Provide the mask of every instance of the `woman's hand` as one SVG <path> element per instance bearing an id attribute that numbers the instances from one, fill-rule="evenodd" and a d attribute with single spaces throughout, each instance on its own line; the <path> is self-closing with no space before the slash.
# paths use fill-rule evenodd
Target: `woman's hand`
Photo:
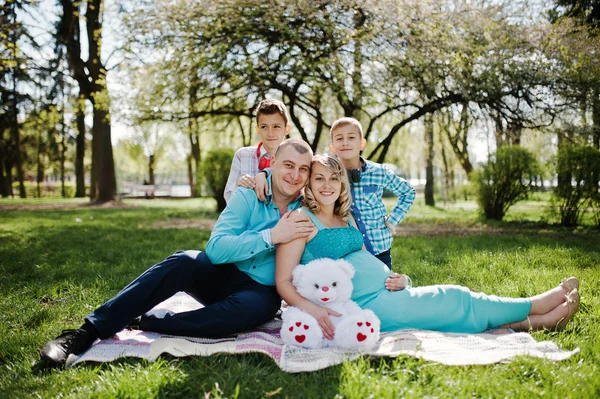
<path id="1" fill-rule="evenodd" d="M 385 285 L 386 289 L 390 291 L 398 291 L 402 290 L 408 286 L 409 286 L 409 281 L 408 276 L 404 274 L 392 273 L 388 279 L 386 280 Z"/>
<path id="2" fill-rule="evenodd" d="M 343 315 L 331 309 L 315 305 L 311 308 L 307 312 L 311 315 L 317 320 L 325 338 L 329 340 L 333 340 L 335 332 L 335 329 L 333 324 L 328 315 L 339 317 Z"/>
<path id="3" fill-rule="evenodd" d="M 237 181 L 237 186 L 253 189 L 254 189 L 255 185 L 255 180 L 253 176 L 247 175 L 242 175 Z"/>

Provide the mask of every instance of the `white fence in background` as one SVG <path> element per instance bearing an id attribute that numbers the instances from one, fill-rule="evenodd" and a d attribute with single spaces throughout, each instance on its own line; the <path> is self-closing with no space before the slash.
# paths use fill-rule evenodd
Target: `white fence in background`
<path id="1" fill-rule="evenodd" d="M 189 185 L 169 185 L 165 184 L 147 185 L 125 182 L 120 186 L 120 197 L 125 198 L 129 197 L 134 198 L 170 197 L 191 197 L 191 191 Z"/>

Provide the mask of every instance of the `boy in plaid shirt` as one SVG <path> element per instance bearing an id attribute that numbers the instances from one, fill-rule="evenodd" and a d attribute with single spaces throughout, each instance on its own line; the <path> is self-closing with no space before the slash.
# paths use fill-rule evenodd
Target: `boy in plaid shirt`
<path id="1" fill-rule="evenodd" d="M 415 199 L 416 191 L 406 180 L 395 175 L 391 170 L 380 164 L 366 160 L 360 156 L 360 152 L 365 148 L 366 144 L 360 122 L 353 118 L 344 117 L 334 122 L 331 128 L 331 149 L 340 159 L 347 170 L 350 182 L 353 201 L 351 209 L 359 229 L 362 233 L 366 249 L 392 269 L 391 250 L 392 238 L 396 225 L 401 222 Z M 398 197 L 397 203 L 390 214 L 386 216 L 386 208 L 382 198 L 384 189 L 388 190 Z"/>
<path id="2" fill-rule="evenodd" d="M 238 186 L 254 189 L 256 183 L 254 177 L 257 173 L 266 168 L 269 168 L 271 159 L 277 149 L 290 130 L 290 126 L 288 123 L 287 110 L 282 101 L 270 99 L 261 101 L 255 112 L 257 120 L 255 128 L 262 141 L 256 146 L 244 147 L 239 149 L 235 154 L 233 159 L 231 168 L 224 192 L 224 198 L 228 202 L 233 193 Z M 266 187 L 266 180 L 260 188 L 262 193 Z"/>

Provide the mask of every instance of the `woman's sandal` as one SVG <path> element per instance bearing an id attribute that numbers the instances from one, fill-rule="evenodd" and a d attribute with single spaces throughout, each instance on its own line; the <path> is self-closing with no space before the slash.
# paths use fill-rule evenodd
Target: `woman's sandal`
<path id="1" fill-rule="evenodd" d="M 556 325 L 556 330 L 559 331 L 563 329 L 578 310 L 580 302 L 580 298 L 577 287 L 572 289 L 566 296 L 566 302 L 568 309 L 568 313 L 565 317 L 558 321 Z"/>
<path id="2" fill-rule="evenodd" d="M 572 276 L 571 277 L 563 279 L 562 280 L 560 284 L 560 286 L 564 288 L 567 293 L 567 295 L 574 289 L 579 289 L 579 281 L 576 277 Z"/>

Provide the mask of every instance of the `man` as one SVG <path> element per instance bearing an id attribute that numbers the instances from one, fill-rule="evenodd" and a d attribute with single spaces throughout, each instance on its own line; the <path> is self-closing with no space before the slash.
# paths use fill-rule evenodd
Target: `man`
<path id="1" fill-rule="evenodd" d="M 267 202 L 258 201 L 253 190 L 241 188 L 236 191 L 217 221 L 205 251 L 179 251 L 146 271 L 115 296 L 85 318 L 85 323 L 78 329 L 65 331 L 40 349 L 41 363 L 53 367 L 63 365 L 70 354 L 80 354 L 89 348 L 97 338 L 106 339 L 125 327 L 140 315 L 139 327 L 144 330 L 177 335 L 212 337 L 221 337 L 247 330 L 272 318 L 280 307 L 280 298 L 274 286 L 275 264 L 275 245 L 308 236 L 315 226 L 307 219 L 294 222 L 289 217 L 290 211 L 299 208 L 300 192 L 308 180 L 312 158 L 312 149 L 302 140 L 290 139 L 282 142 L 271 163 L 270 195 Z M 159 317 L 144 314 L 156 305 L 180 291 L 187 292 L 205 306 L 197 310 Z"/>

